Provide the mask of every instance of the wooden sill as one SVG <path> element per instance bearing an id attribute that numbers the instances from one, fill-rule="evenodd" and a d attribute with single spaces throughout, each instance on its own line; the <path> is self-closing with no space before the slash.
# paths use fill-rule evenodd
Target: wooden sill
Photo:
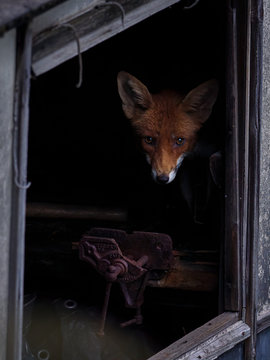
<path id="1" fill-rule="evenodd" d="M 209 360 L 213 360 L 227 351 L 231 349 L 236 345 L 246 339 L 250 336 L 250 327 L 242 321 L 238 321 L 238 313 L 234 312 L 225 312 L 204 325 L 196 329 L 177 341 L 150 358 L 147 360 L 188 360 L 192 359 Z"/>

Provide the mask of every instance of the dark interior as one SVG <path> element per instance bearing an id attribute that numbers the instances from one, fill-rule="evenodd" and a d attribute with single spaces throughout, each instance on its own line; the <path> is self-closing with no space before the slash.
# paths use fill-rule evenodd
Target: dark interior
<path id="1" fill-rule="evenodd" d="M 127 214 L 127 221 L 58 219 L 26 217 L 26 228 L 25 293 L 33 296 L 32 320 L 29 326 L 28 341 L 34 353 L 47 346 L 57 359 L 62 359 L 64 348 L 69 349 L 62 336 L 59 305 L 63 299 L 74 299 L 80 306 L 79 314 L 97 321 L 103 301 L 105 284 L 95 271 L 78 259 L 78 253 L 71 243 L 78 242 L 85 231 L 97 226 L 122 229 L 128 231 L 149 231 L 166 233 L 171 236 L 174 249 L 186 253 L 192 259 L 193 253 L 202 254 L 199 261 L 215 263 L 219 271 L 220 248 L 223 238 L 223 179 L 216 184 L 209 171 L 209 154 L 203 153 L 185 160 L 174 182 L 164 186 L 156 184 L 152 179 L 149 166 L 138 148 L 128 120 L 124 117 L 116 83 L 117 72 L 124 70 L 139 78 L 153 93 L 165 88 L 171 88 L 187 92 L 208 79 L 217 78 L 220 88 L 218 99 L 211 116 L 203 128 L 200 135 L 213 151 L 224 151 L 225 107 L 226 13 L 224 1 L 202 0 L 194 7 L 188 11 L 181 2 L 155 15 L 93 48 L 83 54 L 83 83 L 80 89 L 76 88 L 79 70 L 77 57 L 37 78 L 33 78 L 31 86 L 28 178 L 32 185 L 28 191 L 28 203 L 45 203 L 93 206 L 99 209 L 108 208 L 122 208 Z M 119 330 L 117 326 L 119 319 L 131 317 L 131 310 L 125 309 L 119 289 L 115 285 L 111 298 L 105 348 L 111 350 L 100 357 L 93 355 L 89 359 L 145 359 L 218 314 L 221 305 L 218 292 L 186 291 L 182 289 L 170 289 L 146 288 L 143 310 L 144 324 Z M 188 172 L 194 199 L 191 207 L 184 199 L 179 184 Z M 46 326 L 40 326 L 38 321 L 41 311 L 48 319 Z M 52 327 L 56 332 L 53 341 L 49 336 Z M 65 359 L 73 359 L 70 350 Z M 76 333 L 71 341 L 76 344 Z M 55 341 L 61 337 L 61 346 Z M 81 353 L 79 359 L 88 359 Z"/>

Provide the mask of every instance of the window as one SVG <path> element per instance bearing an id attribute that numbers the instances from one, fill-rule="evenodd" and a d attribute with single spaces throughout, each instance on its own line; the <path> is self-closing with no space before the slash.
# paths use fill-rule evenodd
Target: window
<path id="1" fill-rule="evenodd" d="M 183 40 L 185 44 L 184 49 L 189 48 L 187 68 L 193 69 L 193 64 L 197 62 L 205 72 L 192 73 L 194 83 L 198 77 L 219 76 L 221 83 L 221 103 L 216 107 L 220 114 L 224 108 L 224 99 L 226 98 L 227 119 L 225 134 L 222 130 L 220 144 L 225 140 L 225 153 L 226 173 L 225 178 L 224 233 L 221 237 L 223 246 L 219 247 L 220 259 L 218 260 L 220 272 L 219 294 L 214 297 L 218 301 L 213 315 L 226 311 L 211 321 L 212 314 L 205 325 L 193 323 L 194 329 L 198 325 L 203 325 L 191 333 L 151 358 L 156 360 L 164 358 L 164 353 L 172 359 L 185 359 L 192 353 L 199 358 L 203 356 L 220 356 L 237 344 L 242 344 L 244 340 L 249 339 L 245 344 L 247 356 L 252 353 L 256 336 L 256 315 L 253 311 L 254 307 L 256 282 L 256 266 L 258 206 L 256 192 L 258 185 L 258 139 L 259 129 L 258 114 L 255 110 L 260 100 L 260 93 L 254 85 L 260 75 L 258 68 L 260 64 L 259 59 L 252 56 L 260 47 L 260 31 L 256 28 L 260 23 L 257 16 L 251 19 L 251 6 L 254 14 L 258 14 L 255 2 L 251 2 L 247 5 L 235 4 L 230 3 L 226 9 L 219 4 L 213 5 L 211 1 L 206 1 L 193 10 L 197 16 L 197 24 L 201 21 L 205 26 L 200 32 L 189 32 Z M 75 115 L 86 113 L 80 108 L 73 108 L 73 117 L 63 116 L 61 109 L 54 108 L 62 122 L 53 122 L 51 117 L 44 116 L 48 110 L 39 97 L 33 92 L 31 116 L 35 115 L 35 107 L 45 106 L 40 117 L 45 124 L 48 118 L 48 123 L 43 127 L 44 132 L 37 137 L 35 133 L 39 131 L 38 126 L 35 130 L 34 116 L 30 121 L 29 164 L 29 174 L 35 180 L 27 198 L 32 201 L 49 200 L 67 202 L 75 198 L 82 204 L 85 200 L 83 187 L 87 188 L 87 182 L 82 178 L 83 185 L 72 172 L 66 183 L 65 172 L 72 161 L 77 174 L 82 163 L 78 163 L 75 159 L 82 160 L 81 148 L 74 147 L 73 138 L 79 146 L 82 135 L 83 151 L 86 147 L 87 134 L 93 124 L 87 123 L 80 115 L 78 120 Z M 37 32 L 34 39 L 33 56 L 33 69 L 38 75 L 46 71 L 75 54 L 77 50 L 74 36 L 83 39 L 87 38 L 88 34 L 93 34 L 93 30 L 82 32 L 81 25 L 85 24 L 85 16 L 89 16 L 88 12 L 81 11 L 78 16 L 67 16 L 72 24 L 72 28 L 54 27 L 51 32 L 44 32 L 36 25 Z M 110 62 L 105 64 L 107 70 L 102 71 L 95 66 L 88 69 L 86 65 L 84 78 L 93 79 L 93 83 L 100 86 L 93 91 L 92 97 L 99 95 L 98 100 L 102 106 L 101 96 L 104 89 L 104 79 L 109 79 L 111 85 L 117 72 L 115 64 L 119 65 L 119 59 L 112 49 L 121 49 L 119 43 L 126 41 L 126 48 L 132 47 L 129 42 L 128 36 L 134 36 L 134 44 L 137 36 L 135 27 L 115 38 L 97 46 L 84 56 L 84 61 L 93 61 L 94 56 L 98 61 L 104 61 L 104 57 L 99 57 L 106 48 L 110 50 L 111 54 Z M 151 59 L 159 57 L 170 69 L 172 74 L 175 74 L 174 65 L 166 58 L 166 54 L 158 52 L 161 41 L 168 51 L 175 48 L 175 40 L 170 43 L 168 33 L 166 38 L 162 38 L 165 32 L 159 29 L 161 40 L 151 48 L 152 52 L 147 59 L 150 63 L 138 60 L 132 67 L 132 61 L 138 57 L 138 52 L 131 53 L 129 67 L 139 74 L 151 74 L 146 67 L 153 61 L 152 72 L 156 74 L 160 64 Z M 100 202 L 100 194 L 97 190 L 99 185 L 99 179 L 91 177 L 90 172 L 87 174 L 91 181 L 91 189 L 95 190 L 88 196 L 102 206 L 116 204 L 121 206 L 127 203 L 126 197 L 117 196 L 122 188 L 126 178 L 130 178 L 133 170 L 129 173 L 117 168 L 120 179 L 114 177 L 109 180 L 120 190 L 113 192 L 106 189 L 107 177 L 102 178 L 103 188 L 106 192 L 106 204 Z M 168 18 L 165 23 L 170 25 L 168 31 L 175 32 L 173 26 L 180 27 L 184 25 L 191 27 L 194 14 L 187 12 L 183 17 L 183 23 L 172 22 L 172 19 L 181 13 L 183 4 L 180 3 L 171 9 L 165 10 L 163 14 L 158 14 L 153 22 L 160 22 L 163 16 Z M 110 132 L 103 135 L 103 127 L 97 124 L 98 135 L 95 143 L 96 149 L 102 152 L 98 146 L 100 138 L 108 145 L 112 145 L 114 138 L 119 135 L 123 142 L 127 140 L 128 126 L 121 120 L 126 133 L 118 133 L 110 123 Z M 50 96 L 55 88 L 53 81 L 60 78 L 59 74 L 70 66 L 75 67 L 76 59 L 68 64 L 64 64 L 58 69 L 52 70 L 50 74 L 41 75 L 37 83 L 47 83 L 46 87 L 53 90 L 45 96 Z M 217 47 L 213 48 L 210 39 L 202 43 L 198 39 L 204 35 L 203 31 L 209 31 L 217 42 Z M 37 160 L 37 154 L 43 156 L 42 166 L 48 161 L 49 171 L 45 171 L 45 167 L 39 168 L 31 167 Z M 148 219 L 137 217 L 138 211 L 135 205 L 134 212 L 135 224 L 141 228 Z M 59 98 L 62 97 L 62 105 L 68 110 L 70 91 L 68 94 L 58 93 Z M 76 124 L 83 126 L 87 125 L 84 133 L 80 133 L 79 128 L 73 126 L 73 118 L 76 118 Z M 177 340 L 177 334 L 171 334 L 171 338 L 165 340 L 163 346 L 167 346 L 172 341 Z M 158 88 L 164 79 L 156 77 L 152 86 Z M 101 113 L 97 106 L 95 112 L 92 108 L 90 114 L 94 117 Z M 46 153 L 44 139 L 48 139 L 51 146 Z M 112 150 L 111 159 L 121 147 L 117 148 L 109 146 Z M 199 56 L 203 51 L 213 56 L 209 58 L 203 56 L 197 60 Z M 228 58 L 226 79 L 222 78 L 226 65 L 225 58 Z M 212 349 L 207 341 L 215 336 L 215 341 Z M 214 33 L 210 31 L 212 19 L 214 28 L 222 30 Z M 165 189 L 162 199 L 166 202 L 169 197 Z M 241 345 L 233 350 L 239 349 L 239 356 L 242 356 L 243 347 Z M 172 230 L 171 225 L 167 222 L 160 225 Z M 211 19 L 211 6 L 215 8 L 215 16 Z M 148 33 L 142 31 L 143 37 L 140 41 L 147 39 Z M 139 25 L 143 29 L 147 29 L 147 21 Z M 73 232 L 78 231 L 78 223 L 74 223 Z M 71 156 L 67 159 L 67 152 L 77 155 L 75 158 Z M 83 92 L 87 86 L 83 85 L 81 95 L 88 96 Z M 184 59 L 178 59 L 182 67 L 185 63 Z M 197 41 L 197 45 L 194 50 L 192 40 Z M 115 15 L 120 8 L 116 6 L 115 12 L 109 13 Z M 150 194 L 152 200 L 156 198 L 156 193 Z M 134 13 L 131 9 L 125 20 Z M 87 39 L 89 43 L 96 45 L 95 41 Z M 50 62 L 50 57 L 56 59 L 56 63 Z M 44 88 L 39 88 L 41 94 L 46 89 L 44 84 Z M 47 155 L 51 150 L 51 157 L 49 162 Z M 63 43 L 66 47 L 62 54 L 59 49 L 63 49 Z M 115 170 L 111 161 L 108 165 Z M 39 86 L 33 83 L 33 90 Z M 28 267 L 26 256 L 26 277 Z M 127 59 L 122 58 L 121 66 Z M 90 9 L 98 13 L 100 9 Z M 228 19 L 224 19 L 224 14 L 228 14 Z M 157 214 L 148 211 L 153 217 Z M 111 226 L 113 221 L 106 219 Z M 118 27 L 122 26 L 120 17 Z M 71 101 L 80 96 L 76 94 Z M 58 146 L 57 153 L 52 150 Z M 150 2 L 149 9 L 155 4 Z M 113 104 L 118 101 L 116 95 Z M 210 20 L 205 25 L 205 18 Z M 83 152 L 87 162 L 86 151 Z M 36 152 L 37 149 L 42 149 L 40 153 Z M 130 189 L 134 189 L 134 185 L 130 185 Z M 220 19 L 217 14 L 223 14 Z M 61 81 L 67 81 L 63 76 Z M 95 166 L 100 166 L 97 160 Z M 224 43 L 227 35 L 228 42 Z M 75 46 L 72 51 L 71 43 Z M 228 24 L 225 32 L 225 23 Z M 67 187 L 61 186 L 64 182 Z M 106 9 L 101 10 L 106 14 Z M 44 231 L 39 229 L 44 236 Z M 69 191 L 73 186 L 73 192 Z M 98 79 L 99 75 L 103 82 Z"/>

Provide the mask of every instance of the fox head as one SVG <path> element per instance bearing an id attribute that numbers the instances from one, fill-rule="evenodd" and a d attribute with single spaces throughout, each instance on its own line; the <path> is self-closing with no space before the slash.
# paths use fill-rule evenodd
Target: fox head
<path id="1" fill-rule="evenodd" d="M 152 176 L 157 183 L 167 184 L 173 181 L 180 166 L 185 156 L 192 151 L 195 145 L 198 131 L 211 114 L 212 108 L 216 100 L 218 91 L 218 85 L 216 80 L 210 80 L 196 87 L 185 96 L 183 96 L 175 92 L 167 90 L 157 94 L 151 94 L 148 90 L 146 86 L 133 76 L 126 72 L 122 71 L 118 73 L 117 81 L 118 83 L 118 91 L 122 101 L 122 108 L 127 118 L 130 119 L 132 126 L 140 139 L 141 145 L 147 160 L 152 168 Z"/>

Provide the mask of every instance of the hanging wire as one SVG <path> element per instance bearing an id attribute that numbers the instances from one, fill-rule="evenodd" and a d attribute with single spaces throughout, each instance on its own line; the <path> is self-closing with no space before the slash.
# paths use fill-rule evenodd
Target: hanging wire
<path id="1" fill-rule="evenodd" d="M 13 117 L 13 146 L 12 150 L 13 164 L 14 178 L 14 182 L 17 187 L 22 190 L 27 190 L 31 185 L 31 183 L 23 179 L 20 179 L 19 172 L 19 163 L 18 159 L 19 149 L 19 135 L 18 114 L 18 106 L 15 106 Z M 19 90 L 18 85 L 16 85 L 15 88 L 15 104 L 18 104 Z"/>
<path id="2" fill-rule="evenodd" d="M 196 0 L 192 3 L 190 4 L 192 5 L 184 6 L 184 10 L 189 10 L 196 6 L 199 2 L 201 0 Z"/>
<path id="3" fill-rule="evenodd" d="M 14 125 L 13 134 L 13 139 L 14 137 L 13 144 L 13 154 L 14 174 L 14 182 L 15 184 L 19 189 L 26 190 L 31 186 L 31 182 L 20 181 L 19 177 L 18 154 L 18 133 L 19 133 L 17 124 Z"/>
<path id="4" fill-rule="evenodd" d="M 97 5 L 97 9 L 98 7 L 107 6 L 115 6 L 119 8 L 121 12 L 121 15 L 123 29 L 125 26 L 125 17 L 126 15 L 124 7 L 119 3 L 116 1 L 104 1 Z"/>
<path id="5" fill-rule="evenodd" d="M 79 79 L 77 84 L 76 85 L 77 88 L 80 88 L 82 84 L 83 78 L 83 64 L 81 50 L 80 39 L 76 27 L 69 23 L 63 23 L 50 30 L 53 31 L 56 29 L 62 28 L 64 27 L 70 29 L 72 32 L 76 41 L 78 53 L 79 65 Z M 97 9 L 98 7 L 107 6 L 116 6 L 121 12 L 122 26 L 125 27 L 125 16 L 126 16 L 124 7 L 119 3 L 116 1 L 104 1 L 97 5 Z"/>
<path id="6" fill-rule="evenodd" d="M 64 27 L 70 29 L 72 32 L 76 41 L 78 53 L 79 65 L 79 79 L 77 84 L 76 85 L 77 88 L 80 88 L 82 84 L 83 78 L 83 64 L 81 51 L 80 40 L 77 30 L 74 26 L 68 23 L 64 23 L 64 24 L 59 25 L 55 28 L 60 28 Z"/>

